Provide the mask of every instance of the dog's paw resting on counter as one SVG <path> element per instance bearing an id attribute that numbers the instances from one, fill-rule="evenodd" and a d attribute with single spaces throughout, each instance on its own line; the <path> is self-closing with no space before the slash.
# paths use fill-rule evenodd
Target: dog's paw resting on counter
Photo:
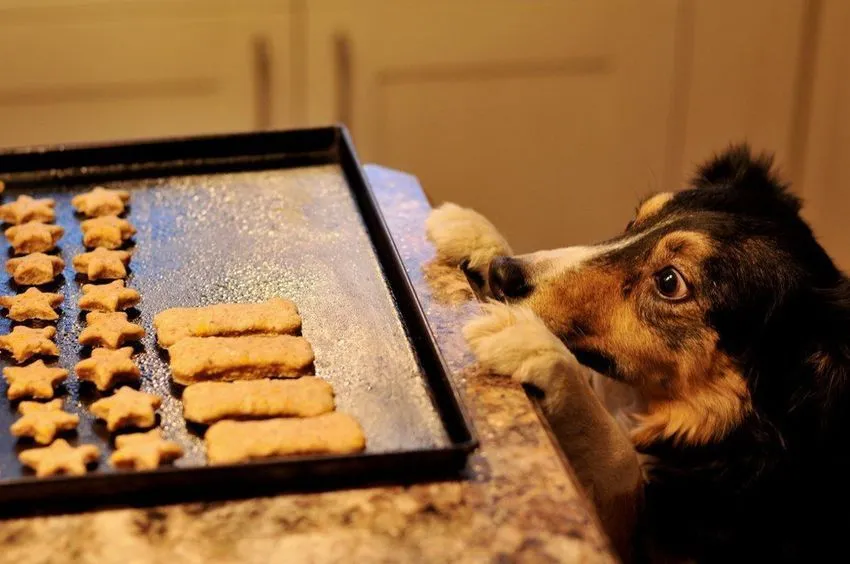
<path id="1" fill-rule="evenodd" d="M 588 370 L 577 362 L 574 356 L 533 311 L 521 306 L 512 306 L 496 302 L 491 302 L 482 306 L 485 312 L 471 321 L 463 328 L 463 334 L 480 365 L 491 373 L 510 377 L 523 384 L 528 384 L 544 393 L 544 407 L 549 414 L 557 414 L 563 410 L 565 397 L 569 390 L 569 376 L 586 374 Z"/>
<path id="2" fill-rule="evenodd" d="M 509 256 L 512 252 L 507 242 L 491 222 L 478 212 L 452 203 L 446 203 L 433 210 L 426 221 L 426 237 L 435 245 L 436 257 L 425 266 L 425 275 L 438 300 L 450 302 L 458 302 L 488 295 L 487 283 L 489 266 L 496 256 Z"/>

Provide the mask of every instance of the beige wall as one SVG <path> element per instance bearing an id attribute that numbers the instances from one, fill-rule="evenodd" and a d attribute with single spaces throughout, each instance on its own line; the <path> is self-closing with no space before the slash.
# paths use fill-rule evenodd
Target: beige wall
<path id="1" fill-rule="evenodd" d="M 493 218 L 521 251 L 577 243 L 609 236 L 626 223 L 638 198 L 651 191 L 680 188 L 696 164 L 731 141 L 748 140 L 757 148 L 775 152 L 781 166 L 808 203 L 807 212 L 828 248 L 846 266 L 850 266 L 845 210 L 850 212 L 850 183 L 842 165 L 850 150 L 850 108 L 845 91 L 850 45 L 850 2 L 839 0 L 607 0 L 601 3 L 572 0 L 357 0 L 33 0 L 28 2 L 0 0 L 0 146 L 301 126 L 342 121 L 350 126 L 362 158 L 416 173 L 433 201 L 453 200 L 476 207 Z"/>

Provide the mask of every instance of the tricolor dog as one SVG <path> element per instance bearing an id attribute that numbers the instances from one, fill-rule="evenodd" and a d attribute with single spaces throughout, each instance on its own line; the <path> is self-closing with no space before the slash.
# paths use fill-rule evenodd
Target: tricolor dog
<path id="1" fill-rule="evenodd" d="M 850 283 L 822 248 L 800 214 L 801 203 L 777 175 L 768 156 L 754 156 L 746 146 L 733 146 L 702 165 L 688 189 L 654 195 L 643 201 L 623 232 L 602 243 L 515 256 L 493 225 L 476 212 L 448 203 L 434 210 L 426 226 L 440 262 L 463 269 L 487 298 L 482 315 L 469 322 L 463 332 L 479 363 L 495 374 L 510 376 L 543 392 L 543 405 L 561 445 L 624 560 L 723 562 L 822 562 L 849 536 L 847 499 L 850 396 Z"/>

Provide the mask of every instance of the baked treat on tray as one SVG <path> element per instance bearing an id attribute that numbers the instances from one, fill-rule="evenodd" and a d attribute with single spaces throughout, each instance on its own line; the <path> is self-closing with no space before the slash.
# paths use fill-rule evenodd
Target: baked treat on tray
<path id="1" fill-rule="evenodd" d="M 83 284 L 82 289 L 82 294 L 77 305 L 83 310 L 107 312 L 113 312 L 126 309 L 137 305 L 141 298 L 139 292 L 133 289 L 125 287 L 125 280 L 115 280 L 106 284 Z"/>
<path id="2" fill-rule="evenodd" d="M 113 215 L 102 216 L 82 221 L 81 226 L 81 230 L 83 234 L 83 241 L 85 246 L 90 248 L 101 247 L 108 249 L 116 249 L 122 246 L 124 242 L 133 236 L 136 232 L 135 227 L 128 221 Z"/>
<path id="3" fill-rule="evenodd" d="M 115 350 L 104 348 L 97 348 L 92 351 L 91 357 L 82 360 L 76 364 L 75 371 L 79 380 L 92 382 L 98 390 L 105 391 L 114 387 L 117 382 L 137 382 L 141 377 L 140 370 L 132 359 L 133 350 L 130 346 Z"/>
<path id="4" fill-rule="evenodd" d="M 49 399 L 54 397 L 56 385 L 65 380 L 68 375 L 68 371 L 59 367 L 48 367 L 41 359 L 28 365 L 20 367 L 7 367 L 3 369 L 3 374 L 8 384 L 7 397 L 13 401 L 22 398 L 28 398 Z"/>
<path id="5" fill-rule="evenodd" d="M 207 457 L 211 464 L 235 463 L 280 456 L 319 454 L 346 454 L 360 452 L 365 448 L 366 443 L 362 428 L 356 419 L 345 413 L 333 412 L 315 417 L 305 418 L 280 418 L 257 421 L 221 421 L 211 426 L 205 434 Z"/>
<path id="6" fill-rule="evenodd" d="M 87 327 L 80 332 L 79 339 L 80 344 L 92 346 L 100 346 L 115 349 L 128 342 L 141 340 L 145 335 L 145 329 L 137 324 L 128 321 L 127 312 L 103 312 L 96 311 L 86 314 Z"/>
<path id="7" fill-rule="evenodd" d="M 84 475 L 87 471 L 87 466 L 98 460 L 100 456 L 100 451 L 95 445 L 87 444 L 74 447 L 63 439 L 57 439 L 49 447 L 33 448 L 21 452 L 18 457 L 22 465 L 34 468 L 37 477 L 44 477 L 58 474 L 77 475 Z"/>
<path id="8" fill-rule="evenodd" d="M 32 221 L 37 221 L 45 223 L 52 223 L 55 219 L 55 200 L 51 198 L 35 199 L 26 195 L 21 195 L 13 202 L 0 205 L 0 220 L 6 223 L 17 225 Z"/>
<path id="9" fill-rule="evenodd" d="M 287 335 L 251 335 L 235 337 L 185 337 L 168 349 L 173 380 L 183 385 L 210 380 L 221 380 L 226 381 L 284 377 L 298 377 L 312 372 L 314 356 L 310 343 L 302 337 Z"/>
<path id="10" fill-rule="evenodd" d="M 77 273 L 85 274 L 91 280 L 109 280 L 126 278 L 127 274 L 126 267 L 130 260 L 131 256 L 129 252 L 122 250 L 110 250 L 100 247 L 92 251 L 76 255 L 71 261 Z"/>
<path id="11" fill-rule="evenodd" d="M 184 418 L 195 423 L 208 424 L 224 419 L 251 419 L 288 416 L 301 417 L 310 417 L 333 411 L 335 406 L 333 389 L 330 384 L 316 377 L 306 376 L 290 380 L 273 380 L 267 379 L 230 382 L 202 382 L 188 386 L 183 392 L 182 397 Z"/>
<path id="12" fill-rule="evenodd" d="M 163 464 L 168 463 L 182 456 L 184 450 L 176 443 L 164 440 L 159 429 L 154 429 L 148 432 L 127 434 L 116 437 L 115 441 L 116 449 L 110 457 L 109 462 L 113 467 L 125 469 L 148 470 L 154 469 Z"/>
<path id="13" fill-rule="evenodd" d="M 12 435 L 18 437 L 29 437 L 39 444 L 50 444 L 58 433 L 75 429 L 79 422 L 79 416 L 63 411 L 63 402 L 61 398 L 44 403 L 29 401 L 24 401 L 19 404 L 18 411 L 23 416 L 13 423 L 10 428 Z"/>
<path id="14" fill-rule="evenodd" d="M 301 318 L 294 303 L 286 299 L 276 297 L 260 303 L 223 303 L 199 307 L 175 307 L 160 312 L 153 318 L 159 346 L 168 347 L 185 337 L 233 336 L 255 334 L 297 334 L 301 328 Z"/>
<path id="15" fill-rule="evenodd" d="M 113 395 L 96 401 L 91 404 L 90 411 L 96 418 L 106 420 L 107 428 L 110 432 L 127 427 L 134 427 L 143 429 L 153 427 L 157 421 L 155 412 L 161 404 L 161 400 L 158 396 L 139 391 L 126 386 L 117 390 Z"/>
<path id="16" fill-rule="evenodd" d="M 108 216 L 119 216 L 124 212 L 126 205 L 130 198 L 130 192 L 123 190 L 116 190 L 106 189 L 102 187 L 96 187 L 90 191 L 73 197 L 71 202 L 73 207 L 79 212 L 89 217 Z"/>
<path id="17" fill-rule="evenodd" d="M 45 252 L 53 250 L 58 242 L 64 234 L 64 230 L 61 226 L 53 224 L 49 224 L 38 221 L 31 221 L 8 228 L 4 233 L 12 246 L 15 254 L 26 254 L 38 252 Z"/>
<path id="18" fill-rule="evenodd" d="M 25 292 L 15 295 L 0 296 L 0 307 L 8 310 L 6 316 L 14 321 L 41 320 L 52 321 L 58 319 L 59 315 L 55 310 L 63 301 L 63 296 L 58 293 L 43 292 L 36 288 L 30 287 Z"/>
<path id="19" fill-rule="evenodd" d="M 9 352 L 17 363 L 24 362 L 35 356 L 59 356 L 58 346 L 52 341 L 56 334 L 56 329 L 51 326 L 40 328 L 32 328 L 20 325 L 14 327 L 10 333 L 0 336 L 0 349 Z"/>
<path id="20" fill-rule="evenodd" d="M 42 253 L 33 253 L 21 257 L 17 257 L 9 259 L 6 264 L 6 270 L 17 284 L 34 286 L 46 284 L 51 282 L 61 273 L 65 266 L 64 259 L 55 255 L 50 255 Z"/>

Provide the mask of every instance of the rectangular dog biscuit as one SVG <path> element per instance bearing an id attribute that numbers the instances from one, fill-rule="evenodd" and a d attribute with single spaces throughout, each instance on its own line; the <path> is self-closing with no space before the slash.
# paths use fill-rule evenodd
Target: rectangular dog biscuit
<path id="1" fill-rule="evenodd" d="M 273 298 L 261 303 L 224 303 L 201 307 L 171 308 L 158 313 L 154 318 L 154 324 L 160 346 L 169 347 L 184 337 L 229 336 L 256 334 L 295 334 L 301 329 L 301 318 L 294 302 L 281 298 Z"/>
<path id="2" fill-rule="evenodd" d="M 209 424 L 222 419 L 258 418 L 291 416 L 298 417 L 312 417 L 333 411 L 335 407 L 333 388 L 325 381 L 314 377 L 307 376 L 293 380 L 271 380 L 267 379 L 231 382 L 205 382 L 189 385 L 182 394 L 184 419 L 203 424 Z"/>
<path id="3" fill-rule="evenodd" d="M 174 382 L 186 385 L 197 382 L 211 380 L 233 381 L 281 377 L 296 377 L 311 373 L 314 359 L 312 347 L 305 338 L 287 335 L 253 335 L 234 337 L 185 337 L 169 348 L 170 365 Z"/>
<path id="4" fill-rule="evenodd" d="M 304 419 L 281 418 L 258 421 L 221 421 L 211 426 L 206 433 L 205 438 L 208 459 L 211 464 L 225 464 L 279 456 L 317 454 L 346 454 L 362 451 L 365 447 L 365 439 L 362 428 L 354 418 L 341 412 L 331 413 Z"/>

